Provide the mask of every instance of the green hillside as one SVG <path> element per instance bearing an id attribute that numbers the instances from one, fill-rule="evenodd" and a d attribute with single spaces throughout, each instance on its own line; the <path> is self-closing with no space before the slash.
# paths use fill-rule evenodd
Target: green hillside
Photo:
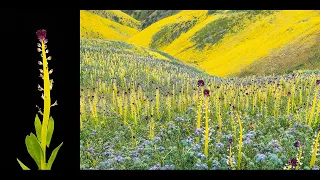
<path id="1" fill-rule="evenodd" d="M 124 10 L 122 11 L 130 15 L 134 18 L 142 22 L 142 29 L 144 29 L 154 23 L 162 19 L 175 14 L 181 11 L 182 10 Z"/>

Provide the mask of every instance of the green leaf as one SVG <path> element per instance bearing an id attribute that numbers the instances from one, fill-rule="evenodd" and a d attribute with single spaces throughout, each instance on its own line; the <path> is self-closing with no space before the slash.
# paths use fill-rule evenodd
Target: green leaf
<path id="1" fill-rule="evenodd" d="M 17 158 L 18 163 L 19 163 L 23 170 L 31 170 L 26 166 Z"/>
<path id="2" fill-rule="evenodd" d="M 36 137 L 33 133 L 30 133 L 30 136 L 26 136 L 25 142 L 27 147 L 28 152 L 30 155 L 34 160 L 37 164 L 40 169 L 41 166 L 41 159 L 43 156 L 43 152 L 41 148 L 40 144 Z"/>
<path id="3" fill-rule="evenodd" d="M 54 121 L 52 117 L 49 118 L 47 133 L 47 138 L 46 143 L 47 141 L 47 146 L 49 149 L 49 147 L 51 140 L 54 129 Z"/>
<path id="4" fill-rule="evenodd" d="M 36 133 L 38 139 L 41 143 L 41 122 L 38 116 L 38 114 L 36 114 L 34 125 L 35 125 Z"/>
<path id="5" fill-rule="evenodd" d="M 47 164 L 47 169 L 50 170 L 51 170 L 52 165 L 55 159 L 60 148 L 63 144 L 63 141 L 59 146 L 54 149 L 51 155 Z"/>

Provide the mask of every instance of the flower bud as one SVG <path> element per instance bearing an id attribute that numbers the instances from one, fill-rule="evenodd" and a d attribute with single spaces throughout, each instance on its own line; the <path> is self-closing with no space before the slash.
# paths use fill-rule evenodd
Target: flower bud
<path id="1" fill-rule="evenodd" d="M 43 88 L 39 85 L 38 84 L 38 89 L 39 91 L 43 91 Z"/>
<path id="2" fill-rule="evenodd" d="M 41 52 L 41 48 L 37 48 L 37 51 L 40 52 Z"/>
<path id="3" fill-rule="evenodd" d="M 58 105 L 57 100 L 56 100 L 54 104 L 50 105 L 53 106 L 57 106 Z"/>
<path id="4" fill-rule="evenodd" d="M 52 58 L 50 55 L 47 59 L 47 60 L 51 60 Z"/>

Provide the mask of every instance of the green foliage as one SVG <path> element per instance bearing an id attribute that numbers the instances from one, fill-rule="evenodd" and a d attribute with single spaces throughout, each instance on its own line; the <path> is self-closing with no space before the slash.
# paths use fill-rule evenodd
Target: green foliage
<path id="1" fill-rule="evenodd" d="M 142 23 L 142 29 L 144 29 L 154 23 L 160 20 L 173 15 L 178 13 L 182 10 L 157 10 L 155 11 L 146 18 Z"/>
<path id="2" fill-rule="evenodd" d="M 38 166 L 39 170 L 41 167 L 41 158 L 43 158 L 43 152 L 39 142 L 36 137 L 33 133 L 29 133 L 31 134 L 25 138 L 25 142 L 28 152 L 30 155 L 34 160 Z"/>
<path id="3" fill-rule="evenodd" d="M 210 23 L 195 34 L 191 41 L 193 41 L 197 43 L 196 47 L 200 49 L 204 48 L 206 44 L 210 44 L 212 45 L 222 40 L 225 34 L 237 32 L 232 29 L 235 25 L 238 25 L 238 19 L 234 17 L 222 17 Z"/>
<path id="4" fill-rule="evenodd" d="M 54 129 L 54 121 L 52 117 L 50 117 L 49 120 L 48 124 L 47 137 L 47 142 L 46 140 L 47 144 L 48 149 L 49 148 L 52 136 Z"/>
<path id="5" fill-rule="evenodd" d="M 38 116 L 38 114 L 36 114 L 34 125 L 35 125 L 36 134 L 39 142 L 40 140 L 41 142 L 41 124 L 40 120 Z"/>
<path id="6" fill-rule="evenodd" d="M 87 10 L 87 11 L 100 16 L 106 18 L 123 25 L 128 26 L 132 28 L 140 29 L 141 28 L 140 24 L 139 24 L 131 19 L 124 19 L 124 18 L 120 16 L 120 17 L 111 12 L 110 12 L 107 10 Z"/>
<path id="7" fill-rule="evenodd" d="M 176 39 L 183 33 L 187 32 L 190 29 L 196 24 L 197 20 L 194 20 L 190 21 L 185 21 L 183 22 L 170 24 L 164 27 L 153 36 L 152 39 L 150 46 L 152 48 L 159 48 L 157 47 L 168 45 Z"/>
<path id="8" fill-rule="evenodd" d="M 55 159 L 59 150 L 63 144 L 63 141 L 59 146 L 54 149 L 48 161 L 47 165 L 47 169 L 49 169 L 50 170 Z"/>
<path id="9" fill-rule="evenodd" d="M 143 21 L 148 17 L 154 12 L 157 10 L 122 10 L 122 11 L 136 19 L 140 21 Z"/>
<path id="10" fill-rule="evenodd" d="M 232 33 L 236 33 L 243 29 L 245 24 L 244 23 L 245 20 L 256 21 L 260 17 L 272 14 L 273 13 L 277 11 L 261 10 L 231 10 L 227 12 L 228 15 L 217 19 L 217 20 L 213 21 L 197 32 L 195 34 L 192 38 L 191 41 L 195 42 L 196 44 L 196 48 L 202 50 L 205 46 L 206 45 L 213 45 L 220 42 L 224 37 L 227 34 Z M 209 10 L 208 13 L 221 13 L 221 12 L 213 10 Z M 236 27 L 235 29 L 233 28 Z"/>
<path id="11" fill-rule="evenodd" d="M 17 158 L 17 160 L 19 164 L 23 170 L 31 170 L 26 166 Z"/>

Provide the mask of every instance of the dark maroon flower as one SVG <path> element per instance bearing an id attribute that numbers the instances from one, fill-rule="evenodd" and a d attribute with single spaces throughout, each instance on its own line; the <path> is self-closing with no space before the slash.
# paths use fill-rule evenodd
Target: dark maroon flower
<path id="1" fill-rule="evenodd" d="M 316 85 L 320 85 L 320 80 L 316 80 Z"/>
<path id="2" fill-rule="evenodd" d="M 198 87 L 203 86 L 205 85 L 203 80 L 198 80 Z"/>
<path id="3" fill-rule="evenodd" d="M 298 162 L 296 158 L 293 158 L 289 160 L 289 165 L 293 165 L 291 166 L 296 167 L 298 164 Z"/>
<path id="4" fill-rule="evenodd" d="M 297 140 L 294 144 L 295 147 L 300 147 L 300 142 Z"/>
<path id="5" fill-rule="evenodd" d="M 205 89 L 204 92 L 204 96 L 208 97 L 209 96 L 211 95 L 209 93 L 211 92 L 207 89 Z"/>
<path id="6" fill-rule="evenodd" d="M 291 94 L 291 92 L 289 92 L 288 91 L 287 96 L 290 96 Z"/>
<path id="7" fill-rule="evenodd" d="M 37 37 L 38 37 L 39 41 L 44 41 L 46 37 L 46 33 L 47 33 L 45 29 L 40 29 L 42 30 L 38 30 L 36 33 Z"/>
<path id="8" fill-rule="evenodd" d="M 230 138 L 232 137 L 228 138 L 229 143 L 232 144 L 233 142 L 232 138 Z"/>

